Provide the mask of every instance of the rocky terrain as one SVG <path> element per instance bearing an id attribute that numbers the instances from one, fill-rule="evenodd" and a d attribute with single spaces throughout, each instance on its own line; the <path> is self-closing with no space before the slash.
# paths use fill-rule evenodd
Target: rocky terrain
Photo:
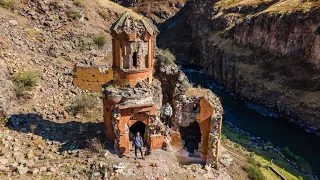
<path id="1" fill-rule="evenodd" d="M 73 66 L 79 63 L 89 65 L 111 65 L 111 38 L 109 34 L 109 29 L 112 23 L 123 13 L 129 10 L 109 1 L 49 1 L 43 0 L 17 1 L 0 0 L 0 116 L 1 120 L 0 143 L 0 179 L 50 179 L 54 178 L 61 179 L 153 179 L 184 179 L 188 178 L 201 179 L 221 179 L 229 178 L 226 166 L 218 171 L 211 168 L 200 165 L 180 166 L 178 159 L 172 153 L 161 150 L 154 151 L 143 161 L 134 161 L 132 152 L 128 157 L 120 158 L 113 150 L 112 145 L 105 142 L 102 118 L 102 104 L 98 94 L 92 94 L 83 91 L 72 85 L 73 73 Z M 27 76 L 36 82 L 23 92 L 19 87 L 16 80 L 17 76 L 21 82 Z M 152 91 L 160 91 L 159 87 L 155 87 Z M 92 108 L 83 110 L 86 106 L 90 106 Z M 177 74 L 177 66 L 175 70 Z"/>
<path id="2" fill-rule="evenodd" d="M 159 24 L 164 22 L 168 19 L 174 16 L 180 9 L 184 7 L 186 0 L 156 0 L 158 1 L 150 0 L 112 0 L 124 6 L 132 8 L 135 12 L 142 14 L 147 17 L 151 19 L 155 24 Z"/>
<path id="3" fill-rule="evenodd" d="M 219 177 L 228 177 L 225 169 L 219 173 L 210 168 L 202 169 L 200 165 L 184 166 L 180 166 L 178 161 L 172 153 L 161 150 L 152 151 L 152 153 L 146 157 L 146 161 L 134 161 L 132 152 L 129 156 L 119 158 L 108 144 L 104 145 L 103 142 L 104 136 L 102 132 L 103 128 L 103 123 L 93 123 L 71 122 L 59 123 L 50 121 L 33 114 L 29 114 L 22 116 L 15 116 L 14 121 L 10 121 L 9 129 L 0 132 L 1 146 L 0 168 L 1 172 L 0 177 L 4 179 L 8 178 L 17 179 L 21 177 L 29 179 L 57 178 L 78 179 L 130 179 L 134 178 L 153 179 L 162 179 L 165 177 L 171 179 L 184 179 L 188 177 L 193 177 L 196 179 Z"/>
<path id="4" fill-rule="evenodd" d="M 200 65 L 205 73 L 224 85 L 228 89 L 234 92 L 246 101 L 264 107 L 271 112 L 299 124 L 309 132 L 319 133 L 320 126 L 319 121 L 319 73 L 319 27 L 320 1 L 270 1 L 233 1 L 223 0 L 205 1 L 191 1 L 183 8 L 183 12 L 173 21 L 169 21 L 166 25 L 169 31 L 162 36 L 167 40 L 160 40 L 161 47 L 170 48 L 177 56 L 177 60 L 184 64 L 189 64 L 193 66 Z"/>
<path id="5" fill-rule="evenodd" d="M 107 21 L 102 18 L 97 11 L 91 11 L 90 7 L 86 8 L 74 6 L 72 2 L 63 2 L 29 1 L 29 4 L 17 4 L 9 9 L 1 8 L 0 16 L 1 26 L 1 61 L 4 65 L 7 76 L 25 70 L 33 70 L 39 72 L 41 80 L 35 90 L 27 92 L 29 98 L 20 99 L 12 97 L 13 102 L 10 108 L 14 114 L 22 113 L 37 112 L 49 119 L 59 119 L 66 115 L 64 108 L 75 96 L 81 94 L 80 90 L 72 86 L 72 70 L 75 63 L 84 63 L 89 64 L 103 62 L 108 55 L 107 50 L 111 51 L 108 45 L 100 48 L 94 43 L 93 36 L 100 35 L 107 41 L 111 39 L 105 31 L 111 24 L 112 17 Z M 67 15 L 67 9 L 79 13 L 79 17 L 74 18 Z M 89 20 L 91 18 L 101 22 L 96 25 Z M 109 16 L 117 17 L 114 12 Z M 108 9 L 104 12 L 108 15 Z"/>
<path id="6" fill-rule="evenodd" d="M 112 145 L 105 141 L 102 118 L 102 105 L 99 94 L 92 94 L 83 91 L 72 85 L 73 73 L 73 66 L 79 63 L 89 65 L 110 65 L 112 53 L 111 40 L 109 33 L 110 25 L 123 13 L 130 10 L 109 1 L 96 0 L 92 1 L 83 0 L 29 0 L 25 1 L 5 0 L 0 0 L 0 118 L 1 122 L 0 139 L 0 179 L 143 179 L 240 179 L 247 179 L 247 173 L 242 169 L 248 162 L 227 152 L 234 149 L 228 147 L 228 151 L 222 148 L 221 157 L 221 168 L 217 170 L 199 164 L 181 165 L 176 157 L 170 152 L 162 150 L 153 151 L 144 161 L 133 161 L 133 153 L 126 157 L 119 157 L 114 151 Z M 157 69 L 155 75 L 161 82 L 161 88 L 168 90 L 163 92 L 164 100 L 168 101 L 190 86 L 185 75 L 178 68 L 167 53 L 160 50 L 157 59 Z M 159 1 L 155 2 L 145 1 L 128 1 L 118 2 L 128 6 L 134 5 L 132 9 L 151 18 L 155 23 L 160 23 L 173 16 L 185 5 L 185 1 L 181 0 Z M 25 91 L 21 96 L 14 79 L 15 75 L 21 72 L 32 72 L 37 72 L 39 79 L 35 86 Z M 152 90 L 156 92 L 161 90 L 156 86 Z M 90 106 L 86 113 L 82 112 L 85 107 Z"/>

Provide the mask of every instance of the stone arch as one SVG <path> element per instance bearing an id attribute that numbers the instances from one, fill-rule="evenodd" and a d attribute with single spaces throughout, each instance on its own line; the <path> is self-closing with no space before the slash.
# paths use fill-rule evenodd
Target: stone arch
<path id="1" fill-rule="evenodd" d="M 200 124 L 198 121 L 193 121 L 193 122 L 188 125 L 189 126 L 184 127 L 180 127 L 180 129 L 181 139 L 185 141 L 185 145 L 184 145 L 190 153 L 194 153 L 194 150 L 198 150 L 199 148 L 199 144 L 201 143 L 202 139 L 202 134 Z"/>
<path id="2" fill-rule="evenodd" d="M 131 141 L 132 137 L 134 137 L 137 132 L 139 132 L 141 136 L 142 137 L 144 138 L 146 131 L 146 127 L 147 127 L 145 123 L 142 121 L 136 121 L 136 122 L 132 124 L 129 128 L 129 132 L 134 135 L 131 137 L 130 138 Z"/>

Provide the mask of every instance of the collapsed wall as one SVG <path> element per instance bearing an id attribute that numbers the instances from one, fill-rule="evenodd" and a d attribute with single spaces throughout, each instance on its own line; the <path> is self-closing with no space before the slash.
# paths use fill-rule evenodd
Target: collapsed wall
<path id="1" fill-rule="evenodd" d="M 76 65 L 74 69 L 74 73 L 73 84 L 77 87 L 83 90 L 87 90 L 91 92 L 96 92 L 100 93 L 102 90 L 102 86 L 113 80 L 113 71 L 111 67 L 103 66 L 94 66 Z"/>
<path id="2" fill-rule="evenodd" d="M 168 103 L 166 102 L 172 103 L 174 97 L 176 97 L 181 94 L 184 94 L 188 88 L 191 88 L 192 86 L 189 82 L 189 81 L 185 74 L 181 71 L 180 71 L 178 67 L 170 57 L 162 51 L 157 51 L 157 52 L 154 71 L 154 77 L 158 79 L 161 83 L 161 85 L 163 96 L 163 103 Z"/>
<path id="3" fill-rule="evenodd" d="M 186 76 L 170 58 L 170 57 L 161 51 L 159 51 L 156 59 L 154 76 L 160 80 L 163 91 L 163 104 L 168 102 L 172 104 L 173 111 L 172 124 L 169 134 L 167 144 L 177 155 L 182 162 L 192 161 L 193 159 L 189 156 L 199 157 L 208 164 L 215 165 L 217 160 L 221 133 L 222 119 L 223 109 L 219 98 L 209 90 L 198 88 L 193 88 Z M 189 127 L 195 122 L 199 127 L 199 131 L 197 132 L 193 130 L 184 133 L 185 128 Z M 195 151 L 191 152 L 188 147 L 188 144 L 193 144 Z M 188 152 L 181 153 L 186 148 Z M 188 137 L 184 137 L 186 133 Z M 193 140 L 195 139 L 200 139 L 197 141 Z M 187 156 L 182 156 L 183 153 Z"/>

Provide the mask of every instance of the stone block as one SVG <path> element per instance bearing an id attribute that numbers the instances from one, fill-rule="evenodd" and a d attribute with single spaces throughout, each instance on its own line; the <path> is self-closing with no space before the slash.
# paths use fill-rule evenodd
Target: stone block
<path id="1" fill-rule="evenodd" d="M 155 149 L 161 149 L 163 145 L 164 141 L 164 136 L 160 135 L 150 135 L 150 150 Z"/>

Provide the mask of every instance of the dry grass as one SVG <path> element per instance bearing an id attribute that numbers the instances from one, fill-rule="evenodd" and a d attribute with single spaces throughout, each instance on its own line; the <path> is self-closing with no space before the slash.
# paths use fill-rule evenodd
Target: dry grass
<path id="1" fill-rule="evenodd" d="M 221 38 L 220 34 L 215 32 L 210 36 L 210 38 L 209 40 L 213 43 L 214 43 L 221 49 L 222 49 L 227 52 L 234 55 L 239 56 L 249 56 L 254 53 L 250 49 L 243 47 L 241 47 L 233 43 L 234 42 L 230 39 L 227 39 Z"/>
<path id="2" fill-rule="evenodd" d="M 85 94 L 78 97 L 75 97 L 72 101 L 70 105 L 67 109 L 67 111 L 71 114 L 75 116 L 78 114 L 87 114 L 94 109 L 97 108 L 98 96 L 95 94 Z"/>
<path id="3" fill-rule="evenodd" d="M 305 0 L 307 1 L 301 0 L 280 0 L 277 2 L 272 1 L 274 0 L 221 0 L 216 3 L 215 4 L 215 8 L 220 10 L 219 11 L 214 18 L 217 18 L 223 15 L 229 15 L 224 13 L 227 11 L 235 8 L 239 10 L 240 10 L 245 7 L 251 7 L 256 8 L 260 6 L 266 6 L 264 10 L 260 12 L 250 12 L 245 15 L 255 16 L 259 15 L 263 13 L 274 14 L 287 14 L 295 12 L 307 12 L 312 8 L 316 7 L 320 7 L 320 0 Z"/>
<path id="4" fill-rule="evenodd" d="M 101 48 L 105 45 L 106 41 L 106 37 L 102 34 L 96 34 L 98 35 L 94 35 L 92 38 L 94 43 L 100 48 Z"/>
<path id="5" fill-rule="evenodd" d="M 318 6 L 320 6 L 320 1 L 318 0 L 303 2 L 301 1 L 303 0 L 280 0 L 280 1 L 272 5 L 261 13 L 278 14 L 286 14 L 295 12 L 299 11 L 303 12 L 307 12 L 312 8 Z"/>
<path id="6" fill-rule="evenodd" d="M 43 31 L 39 29 L 40 30 L 36 30 L 31 28 L 26 28 L 25 31 L 27 34 L 28 39 L 34 42 L 35 43 L 39 42 L 43 42 L 45 40 L 42 37 Z"/>
<path id="7" fill-rule="evenodd" d="M 0 7 L 9 8 L 10 8 L 14 7 L 17 3 L 16 1 L 12 0 L 0 0 Z"/>
<path id="8" fill-rule="evenodd" d="M 82 7 L 83 5 L 83 0 L 74 0 L 74 5 L 79 6 L 77 7 Z"/>
<path id="9" fill-rule="evenodd" d="M 225 10 L 237 7 L 237 8 L 244 7 L 254 7 L 259 5 L 262 4 L 268 3 L 272 1 L 273 0 L 222 0 L 216 3 L 216 7 L 218 7 L 222 10 Z"/>
<path id="10" fill-rule="evenodd" d="M 128 12 L 130 16 L 134 19 L 141 19 L 142 17 L 142 16 L 136 13 L 131 10 L 120 5 L 109 0 L 98 0 L 98 1 L 100 5 L 109 9 L 112 11 L 119 13 L 117 14 L 122 14 L 126 12 Z"/>

